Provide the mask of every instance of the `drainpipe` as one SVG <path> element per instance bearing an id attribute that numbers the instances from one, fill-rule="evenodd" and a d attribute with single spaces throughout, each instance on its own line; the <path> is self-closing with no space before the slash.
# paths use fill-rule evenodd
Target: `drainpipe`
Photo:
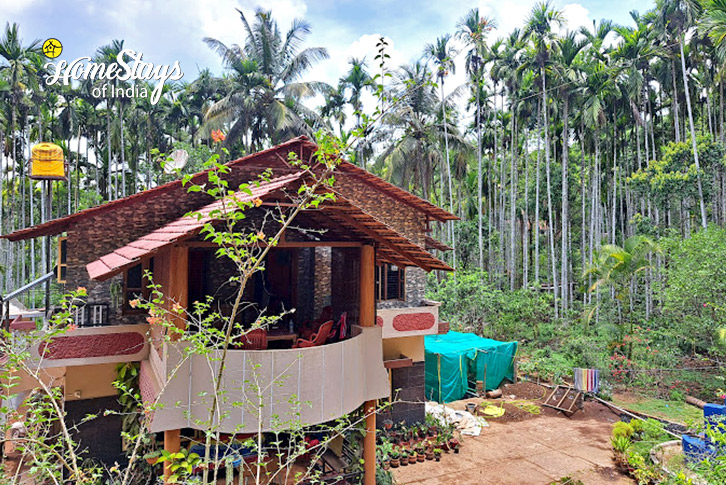
<path id="1" fill-rule="evenodd" d="M 364 327 L 371 327 L 375 325 L 376 316 L 375 295 L 375 251 L 373 245 L 363 245 L 361 248 L 360 269 L 359 314 L 359 326 Z M 364 485 L 375 485 L 376 463 L 376 400 L 367 400 L 364 405 L 366 432 L 363 442 L 364 476 Z"/>

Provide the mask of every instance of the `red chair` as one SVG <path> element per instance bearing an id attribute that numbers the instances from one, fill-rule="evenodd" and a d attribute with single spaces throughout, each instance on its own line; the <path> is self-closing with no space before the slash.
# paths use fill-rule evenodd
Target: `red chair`
<path id="1" fill-rule="evenodd" d="M 325 344 L 327 340 L 330 335 L 334 322 L 333 320 L 330 320 L 321 325 L 318 331 L 310 340 L 302 339 L 298 339 L 293 348 L 303 348 L 319 346 Z"/>
<path id="2" fill-rule="evenodd" d="M 340 317 L 338 322 L 334 325 L 328 339 L 327 343 L 332 343 L 344 340 L 347 336 L 348 329 L 347 322 L 347 312 L 343 312 Z"/>
<path id="3" fill-rule="evenodd" d="M 268 346 L 267 339 L 267 330 L 259 328 L 249 331 L 237 338 L 233 347 L 246 350 L 266 350 Z"/>
<path id="4" fill-rule="evenodd" d="M 323 323 L 327 322 L 329 320 L 333 319 L 333 311 L 331 306 L 327 306 L 323 308 L 319 317 L 311 322 L 312 321 L 306 321 L 301 324 L 299 334 L 303 339 L 310 339 L 314 333 L 318 332 Z"/>

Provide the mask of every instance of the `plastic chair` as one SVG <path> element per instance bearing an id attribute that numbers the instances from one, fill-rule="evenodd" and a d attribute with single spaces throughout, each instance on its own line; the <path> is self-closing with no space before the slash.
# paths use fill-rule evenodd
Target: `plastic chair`
<path id="1" fill-rule="evenodd" d="M 237 338 L 234 347 L 245 350 L 266 350 L 268 346 L 267 337 L 267 330 L 259 328 L 251 330 Z"/>
<path id="2" fill-rule="evenodd" d="M 343 312 L 340 317 L 337 323 L 333 327 L 326 343 L 332 343 L 337 342 L 343 340 L 347 337 L 348 326 L 347 325 L 347 312 Z"/>
<path id="3" fill-rule="evenodd" d="M 327 340 L 330 335 L 334 322 L 333 320 L 329 320 L 322 325 L 318 331 L 310 340 L 302 339 L 298 339 L 293 348 L 305 348 L 319 346 L 325 344 Z"/>

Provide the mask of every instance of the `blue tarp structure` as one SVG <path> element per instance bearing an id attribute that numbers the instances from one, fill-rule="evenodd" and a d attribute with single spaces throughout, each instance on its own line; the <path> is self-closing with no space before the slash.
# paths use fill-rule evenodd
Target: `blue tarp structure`
<path id="1" fill-rule="evenodd" d="M 439 402 L 449 402 L 464 398 L 467 392 L 476 390 L 476 381 L 482 381 L 486 390 L 496 389 L 505 378 L 514 380 L 514 361 L 518 346 L 517 342 L 502 342 L 481 337 L 474 334 L 450 331 L 442 335 L 425 336 L 425 370 L 426 398 Z"/>

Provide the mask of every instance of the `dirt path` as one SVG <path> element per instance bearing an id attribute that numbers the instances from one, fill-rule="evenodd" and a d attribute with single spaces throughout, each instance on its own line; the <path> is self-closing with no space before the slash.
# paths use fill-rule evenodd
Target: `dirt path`
<path id="1" fill-rule="evenodd" d="M 400 484 L 445 485 L 486 484 L 546 484 L 568 477 L 586 484 L 633 484 L 631 480 L 617 472 L 613 464 L 609 439 L 613 423 L 618 420 L 618 416 L 602 405 L 587 401 L 584 409 L 567 418 L 548 408 L 542 408 L 541 414 L 520 413 L 500 422 L 495 419 L 488 419 L 490 426 L 484 429 L 479 437 L 465 437 L 460 454 L 444 454 L 440 462 L 427 462 L 394 470 L 396 481 Z M 523 389 L 515 399 L 532 399 L 536 396 L 525 395 L 534 389 Z M 457 409 L 463 409 L 466 402 L 480 402 L 473 399 L 450 404 Z M 510 396 L 518 389 L 513 385 L 509 391 L 504 387 L 504 397 Z"/>

